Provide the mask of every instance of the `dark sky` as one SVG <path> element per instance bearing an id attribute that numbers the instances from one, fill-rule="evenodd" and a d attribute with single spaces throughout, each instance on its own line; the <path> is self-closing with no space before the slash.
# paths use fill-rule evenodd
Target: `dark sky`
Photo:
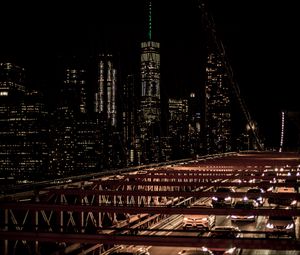
<path id="1" fill-rule="evenodd" d="M 55 69 L 65 56 L 80 55 L 89 56 L 106 48 L 119 55 L 123 73 L 134 70 L 138 61 L 138 44 L 146 38 L 147 8 L 144 0 L 136 1 L 131 0 L 87 1 L 45 1 L 23 2 L 10 1 L 6 4 L 0 3 L 0 19 L 1 25 L 0 60 L 12 59 L 25 65 L 30 77 L 36 77 L 32 82 L 46 90 L 56 86 L 54 77 Z M 271 134 L 280 137 L 276 130 L 280 125 L 279 111 L 283 109 L 292 110 L 300 110 L 297 91 L 298 81 L 298 66 L 300 40 L 297 34 L 300 23 L 296 1 L 226 0 L 209 0 L 208 7 L 212 14 L 216 23 L 217 33 L 222 40 L 242 95 L 253 117 L 267 136 Z M 161 43 L 162 76 L 165 81 L 164 93 L 172 95 L 176 90 L 183 94 L 188 86 L 196 86 L 199 78 L 200 60 L 199 46 L 205 38 L 201 32 L 199 11 L 196 0 L 153 1 L 153 38 Z"/>

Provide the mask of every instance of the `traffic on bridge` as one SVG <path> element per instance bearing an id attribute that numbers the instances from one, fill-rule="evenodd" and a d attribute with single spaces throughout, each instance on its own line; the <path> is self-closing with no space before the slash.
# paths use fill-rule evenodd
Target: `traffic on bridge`
<path id="1" fill-rule="evenodd" d="M 234 153 L 202 157 L 197 159 L 133 170 L 119 171 L 112 175 L 94 176 L 87 180 L 70 180 L 65 183 L 46 186 L 38 190 L 1 196 L 0 211 L 0 219 L 1 229 L 0 234 L 2 254 L 25 254 L 24 251 L 38 251 L 42 254 L 116 254 L 161 254 L 160 250 L 166 250 L 168 254 L 188 254 L 192 250 L 211 252 L 202 254 L 259 254 L 278 254 L 284 251 L 288 254 L 298 254 L 300 250 L 299 231 L 299 199 L 300 159 L 297 153 L 255 152 L 251 153 Z M 120 253 L 121 251 L 138 250 L 145 253 Z"/>

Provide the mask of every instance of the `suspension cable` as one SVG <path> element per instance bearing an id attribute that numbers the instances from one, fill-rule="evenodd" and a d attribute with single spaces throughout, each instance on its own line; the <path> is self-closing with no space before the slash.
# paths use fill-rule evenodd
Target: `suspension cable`
<path id="1" fill-rule="evenodd" d="M 208 12 L 204 3 L 202 0 L 199 0 L 199 7 L 202 12 L 202 16 L 204 24 L 205 24 L 208 31 L 212 37 L 213 41 L 215 44 L 220 57 L 223 64 L 225 68 L 230 82 L 237 97 L 237 99 L 240 105 L 249 127 L 254 137 L 257 144 L 259 150 L 263 150 L 263 145 L 260 140 L 255 128 L 249 111 L 246 105 L 246 104 L 241 96 L 239 87 L 237 82 L 234 77 L 233 73 L 232 68 L 227 58 L 223 44 L 221 40 L 217 37 L 216 32 L 216 28 L 215 23 L 212 16 L 208 14 Z"/>

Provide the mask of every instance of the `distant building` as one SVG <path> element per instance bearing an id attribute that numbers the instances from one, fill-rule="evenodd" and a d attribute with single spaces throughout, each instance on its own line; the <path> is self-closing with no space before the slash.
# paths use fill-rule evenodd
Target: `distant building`
<path id="1" fill-rule="evenodd" d="M 122 101 L 122 115 L 123 143 L 126 150 L 126 158 L 127 164 L 134 164 L 138 163 L 138 148 L 136 148 L 136 139 L 137 137 L 136 132 L 138 127 L 136 122 L 137 114 L 137 97 L 135 89 L 136 79 L 134 75 L 128 75 L 124 84 L 123 90 Z"/>
<path id="2" fill-rule="evenodd" d="M 76 113 L 87 113 L 87 94 L 86 90 L 87 82 L 87 77 L 86 71 L 85 69 L 77 68 L 67 68 L 65 71 L 65 75 L 63 88 L 61 91 L 62 95 L 63 93 L 62 100 L 67 101 L 66 104 L 70 108 Z"/>
<path id="3" fill-rule="evenodd" d="M 141 103 L 141 109 L 144 121 L 149 126 L 155 122 L 160 122 L 160 64 L 159 43 L 151 41 L 141 42 L 141 82 L 142 86 Z"/>
<path id="4" fill-rule="evenodd" d="M 97 116 L 97 132 L 98 136 L 97 143 L 97 153 L 101 159 L 100 168 L 104 168 L 117 167 L 123 165 L 124 156 L 125 152 L 124 151 L 121 134 L 118 123 L 117 94 L 118 81 L 117 80 L 117 70 L 115 66 L 114 59 L 111 54 L 100 54 L 97 60 L 97 84 L 95 96 L 95 105 L 94 109 Z"/>
<path id="5" fill-rule="evenodd" d="M 199 155 L 203 153 L 203 138 L 204 130 L 202 120 L 203 122 L 203 116 L 201 107 L 201 103 L 200 96 L 195 93 L 196 92 L 191 92 L 189 96 L 188 103 L 188 126 L 189 124 L 188 131 L 188 143 L 190 148 L 190 152 L 191 156 L 195 156 Z"/>
<path id="6" fill-rule="evenodd" d="M 109 125 L 116 128 L 117 120 L 117 99 L 116 101 L 117 95 L 117 78 L 116 69 L 113 64 L 113 58 L 111 54 L 103 54 L 99 56 L 98 66 L 97 85 L 95 97 L 95 112 L 100 114 L 104 114 L 106 117 Z"/>
<path id="7" fill-rule="evenodd" d="M 206 75 L 205 94 L 205 118 L 206 140 L 207 152 L 210 153 L 226 152 L 231 150 L 231 116 L 230 93 L 228 84 L 227 77 L 223 64 L 218 54 L 210 53 L 207 59 Z"/>
<path id="8" fill-rule="evenodd" d="M 44 179 L 46 176 L 48 152 L 47 144 L 48 140 L 48 128 L 47 123 L 48 115 L 40 93 L 36 91 L 31 91 L 25 88 L 25 69 L 11 63 L 0 63 L 0 141 L 0 177 L 13 177 L 18 182 L 23 182 Z"/>
<path id="9" fill-rule="evenodd" d="M 141 148 L 140 157 L 138 161 L 147 163 L 150 162 L 159 161 L 160 154 L 161 120 L 160 82 L 160 43 L 152 41 L 151 4 L 150 0 L 149 7 L 149 21 L 148 40 L 141 43 L 140 79 L 141 83 L 141 93 L 140 110 L 138 118 L 139 131 L 140 132 L 136 142 L 141 143 L 137 147 Z"/>
<path id="10" fill-rule="evenodd" d="M 188 141 L 188 131 L 189 127 L 188 122 L 188 100 L 184 99 L 169 99 L 168 103 L 169 115 L 169 124 L 168 122 L 169 130 L 169 135 L 171 139 L 172 159 L 178 159 L 188 157 L 189 153 L 190 153 Z"/>
<path id="11" fill-rule="evenodd" d="M 66 68 L 58 106 L 55 112 L 52 114 L 50 131 L 51 135 L 51 140 L 49 145 L 50 151 L 50 162 L 49 167 L 51 175 L 57 177 L 63 177 L 87 173 L 95 171 L 97 163 L 96 160 L 95 146 L 96 142 L 96 121 L 89 117 L 87 109 L 87 97 L 86 93 L 87 79 L 87 73 L 85 69 L 72 67 L 73 68 Z"/>
<path id="12" fill-rule="evenodd" d="M 25 70 L 24 68 L 19 66 L 12 63 L 0 63 L 0 95 L 3 96 L 7 96 L 9 92 L 10 93 L 16 93 L 16 92 L 20 93 L 25 92 L 26 88 L 25 87 Z"/>

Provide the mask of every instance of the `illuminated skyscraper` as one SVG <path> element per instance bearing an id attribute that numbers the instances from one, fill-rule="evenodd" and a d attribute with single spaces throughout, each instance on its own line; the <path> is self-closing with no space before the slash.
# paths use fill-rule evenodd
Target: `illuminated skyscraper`
<path id="1" fill-rule="evenodd" d="M 152 41 L 152 6 L 150 0 L 149 9 L 149 20 L 148 41 L 141 43 L 141 60 L 140 64 L 141 92 L 140 111 L 139 118 L 140 136 L 138 139 L 140 143 L 137 147 L 141 147 L 141 161 L 149 162 L 158 161 L 159 154 L 160 140 L 161 135 L 160 132 L 161 111 L 160 92 L 160 43 Z"/>
<path id="2" fill-rule="evenodd" d="M 205 93 L 205 111 L 206 133 L 206 144 L 208 153 L 213 153 L 229 151 L 231 150 L 231 114 L 230 103 L 229 88 L 225 71 L 223 64 L 218 55 L 214 53 L 209 53 L 207 60 L 206 74 L 207 76 L 206 80 Z"/>
<path id="3" fill-rule="evenodd" d="M 153 122 L 160 121 L 160 43 L 152 41 L 152 20 L 151 22 L 152 8 L 150 1 L 149 8 L 149 20 L 148 41 L 141 43 L 141 70 L 140 68 L 141 76 L 141 84 L 142 88 L 141 97 L 141 109 L 144 121 L 150 126 Z"/>
<path id="4" fill-rule="evenodd" d="M 114 165 L 120 164 L 121 158 L 120 154 L 123 153 L 121 146 L 120 130 L 118 129 L 117 122 L 117 71 L 114 65 L 114 60 L 112 54 L 101 54 L 97 60 L 97 84 L 94 105 L 94 110 L 97 116 L 98 137 L 97 142 L 97 152 L 103 161 L 100 164 L 102 168 L 108 168 Z"/>
<path id="5" fill-rule="evenodd" d="M 136 99 L 135 86 L 136 80 L 134 75 L 128 75 L 125 84 L 124 82 L 122 101 L 122 117 L 123 139 L 123 143 L 126 150 L 126 160 L 127 164 L 132 164 L 136 163 L 137 159 L 136 136 L 136 132 L 137 126 L 135 121 L 136 119 L 137 111 L 136 107 L 137 103 Z"/>
<path id="6" fill-rule="evenodd" d="M 0 96 L 5 96 L 9 94 L 7 93 L 18 92 L 25 92 L 24 80 L 25 76 L 25 69 L 12 63 L 7 63 L 3 62 L 5 63 L 0 63 Z"/>
<path id="7" fill-rule="evenodd" d="M 113 65 L 113 59 L 112 55 L 108 54 L 103 54 L 99 56 L 98 68 L 98 72 L 97 87 L 95 97 L 95 112 L 100 113 L 106 115 L 108 123 L 112 126 L 115 127 L 117 123 L 117 108 L 116 99 L 117 81 L 116 70 Z"/>
<path id="8" fill-rule="evenodd" d="M 159 43 L 150 41 L 146 42 L 142 42 L 141 47 L 142 51 L 141 58 L 141 80 L 142 88 L 141 109 L 143 116 L 144 121 L 149 125 L 156 121 L 160 121 L 160 62 L 159 47 Z"/>
<path id="9" fill-rule="evenodd" d="M 192 156 L 196 156 L 202 153 L 203 153 L 203 133 L 204 129 L 203 128 L 202 118 L 201 108 L 200 106 L 201 102 L 199 94 L 195 92 L 191 92 L 189 96 L 188 103 L 188 108 L 189 112 L 188 114 L 189 118 L 188 123 L 189 123 L 188 134 L 188 143 L 190 148 L 190 152 Z"/>
<path id="10" fill-rule="evenodd" d="M 77 67 L 75 67 L 65 69 L 63 85 L 60 96 L 60 100 L 57 108 L 53 115 L 51 129 L 50 158 L 50 173 L 54 176 L 68 176 L 90 172 L 95 170 L 96 165 L 95 152 L 95 141 L 96 133 L 95 129 L 96 121 L 92 120 L 88 115 L 86 95 L 87 83 L 87 70 Z"/>
<path id="11" fill-rule="evenodd" d="M 187 157 L 189 152 L 188 143 L 188 100 L 184 99 L 185 100 L 179 99 L 169 99 L 168 105 L 169 111 L 169 135 L 171 139 L 171 146 L 173 150 L 172 155 L 173 159 L 177 159 Z"/>
<path id="12" fill-rule="evenodd" d="M 63 100 L 67 100 L 68 105 L 74 112 L 87 113 L 86 90 L 86 71 L 85 69 L 75 68 L 66 68 L 65 73 L 64 86 L 62 90 L 63 96 Z"/>
<path id="13" fill-rule="evenodd" d="M 41 180 L 46 176 L 47 158 L 48 154 L 47 143 L 48 128 L 46 122 L 48 114 L 42 101 L 42 97 L 40 93 L 36 91 L 29 91 L 24 85 L 24 69 L 11 63 L 0 63 L 0 142 L 0 177 L 13 177 L 20 182 L 24 181 Z"/>

